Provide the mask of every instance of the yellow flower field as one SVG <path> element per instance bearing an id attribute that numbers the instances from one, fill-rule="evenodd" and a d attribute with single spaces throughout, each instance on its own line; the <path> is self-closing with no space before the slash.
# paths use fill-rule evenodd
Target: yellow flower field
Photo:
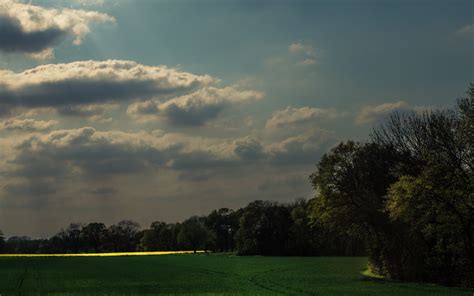
<path id="1" fill-rule="evenodd" d="M 104 253 L 86 253 L 64 254 L 0 254 L 0 257 L 108 257 L 129 256 L 150 256 L 163 255 L 186 254 L 191 254 L 195 251 L 158 251 L 156 252 L 126 252 Z M 195 253 L 205 253 L 205 251 L 200 250 Z"/>

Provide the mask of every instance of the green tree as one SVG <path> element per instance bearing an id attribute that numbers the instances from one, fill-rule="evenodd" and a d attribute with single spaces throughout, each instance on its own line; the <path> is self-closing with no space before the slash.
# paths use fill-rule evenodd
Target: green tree
<path id="1" fill-rule="evenodd" d="M 206 226 L 214 233 L 215 237 L 215 251 L 221 252 L 224 251 L 226 252 L 235 250 L 235 241 L 234 237 L 236 233 L 239 226 L 239 220 L 238 213 L 230 209 L 226 208 L 221 208 L 213 211 L 206 217 L 205 222 Z"/>
<path id="2" fill-rule="evenodd" d="M 474 282 L 474 195 L 473 153 L 474 117 L 474 90 L 471 85 L 468 98 L 459 99 L 455 109 L 433 110 L 392 115 L 389 120 L 374 130 L 369 143 L 361 144 L 352 142 L 342 143 L 323 156 L 311 178 L 316 195 L 311 203 L 313 220 L 332 229 L 347 230 L 363 233 L 367 244 L 371 266 L 378 272 L 397 279 L 424 280 L 453 284 L 466 283 L 470 285 Z"/>
<path id="3" fill-rule="evenodd" d="M 141 240 L 141 244 L 145 250 L 150 251 L 166 251 L 175 250 L 176 241 L 176 237 L 174 233 L 174 225 L 159 221 L 151 223 L 150 229 L 146 229 Z"/>
<path id="4" fill-rule="evenodd" d="M 474 278 L 474 170 L 474 89 L 471 84 L 468 98 L 459 99 L 454 110 L 439 110 L 418 114 L 414 113 L 401 116 L 393 116 L 390 121 L 374 133 L 375 140 L 380 144 L 403 153 L 404 157 L 400 158 L 398 167 L 402 169 L 398 172 L 401 177 L 398 182 L 392 185 L 388 205 L 388 209 L 393 221 L 403 223 L 409 227 L 409 232 L 412 239 L 421 241 L 416 250 L 423 252 L 417 256 L 424 258 L 423 271 L 418 273 L 431 280 L 441 281 L 449 284 Z M 416 159 L 416 169 L 406 169 L 414 166 L 412 159 Z"/>
<path id="5" fill-rule="evenodd" d="M 402 264 L 393 264 L 393 262 L 400 262 L 402 248 L 394 238 L 394 228 L 385 210 L 385 204 L 387 196 L 387 191 L 391 183 L 397 181 L 392 170 L 396 165 L 397 158 L 392 150 L 380 145 L 372 143 L 361 144 L 350 141 L 338 145 L 322 157 L 317 166 L 317 171 L 310 176 L 313 187 L 316 191 L 316 195 L 311 204 L 311 216 L 313 223 L 321 225 L 323 229 L 328 229 L 340 234 L 357 233 L 362 235 L 368 248 L 370 264 L 377 272 L 397 277 L 403 274 Z"/>
<path id="6" fill-rule="evenodd" d="M 178 236 L 178 243 L 184 248 L 188 248 L 193 250 L 195 254 L 197 250 L 202 249 L 206 250 L 210 249 L 211 245 L 214 240 L 213 233 L 205 226 L 204 219 L 196 216 L 193 216 L 184 221 L 180 226 L 180 230 Z"/>
<path id="7" fill-rule="evenodd" d="M 288 207 L 273 202 L 265 201 L 254 201 L 244 208 L 240 220 L 240 226 L 236 236 L 238 253 L 242 255 L 287 255 L 289 252 L 288 248 L 290 229 L 292 225 L 291 212 Z"/>

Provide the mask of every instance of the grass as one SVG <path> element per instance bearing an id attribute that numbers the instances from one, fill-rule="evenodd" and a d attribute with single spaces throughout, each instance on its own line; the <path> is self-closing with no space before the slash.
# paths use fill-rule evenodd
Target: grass
<path id="1" fill-rule="evenodd" d="M 103 257 L 0 257 L 0 292 L 1 296 L 10 295 L 167 295 L 337 295 L 443 295 L 449 296 L 462 295 L 473 295 L 474 290 L 444 287 L 430 284 L 402 283 L 371 278 L 360 274 L 367 267 L 367 259 L 359 257 L 249 257 L 239 257 L 231 255 L 188 254 L 184 255 Z"/>

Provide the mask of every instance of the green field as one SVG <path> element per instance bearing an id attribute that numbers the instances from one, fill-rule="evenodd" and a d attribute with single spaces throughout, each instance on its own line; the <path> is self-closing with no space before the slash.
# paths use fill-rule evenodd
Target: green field
<path id="1" fill-rule="evenodd" d="M 75 257 L 53 258 L 0 258 L 0 295 L 134 295 L 155 294 L 178 295 L 214 295 L 218 294 L 239 295 L 401 295 L 473 295 L 474 290 L 450 288 L 426 284 L 402 283 L 367 278 L 361 275 L 367 264 L 367 258 L 317 257 L 239 257 L 231 255 L 177 255 L 118 257 Z"/>

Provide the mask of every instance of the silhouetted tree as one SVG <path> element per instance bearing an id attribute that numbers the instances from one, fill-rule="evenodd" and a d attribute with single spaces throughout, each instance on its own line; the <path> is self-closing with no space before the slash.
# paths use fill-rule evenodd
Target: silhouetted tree
<path id="1" fill-rule="evenodd" d="M 215 244 L 214 251 L 221 252 L 227 252 L 235 250 L 235 240 L 234 238 L 237 232 L 239 225 L 239 220 L 238 213 L 230 209 L 226 208 L 221 208 L 221 209 L 212 211 L 206 218 L 205 221 L 206 226 L 214 233 L 215 237 Z"/>
<path id="2" fill-rule="evenodd" d="M 104 244 L 106 240 L 108 235 L 106 226 L 102 223 L 89 223 L 88 225 L 82 228 L 82 238 L 87 247 L 88 248 L 92 248 L 94 252 L 98 253 L 101 249 L 102 245 Z"/>
<path id="3" fill-rule="evenodd" d="M 77 253 L 81 250 L 82 246 L 82 239 L 81 234 L 82 228 L 82 224 L 78 223 L 72 223 L 65 229 L 63 229 L 55 235 L 58 245 L 62 252 L 69 253 Z"/>
<path id="4" fill-rule="evenodd" d="M 168 224 L 164 222 L 156 221 L 151 224 L 149 229 L 145 230 L 142 238 L 140 243 L 143 249 L 149 251 L 163 251 L 176 250 L 177 238 L 174 232 L 174 224 Z"/>
<path id="5" fill-rule="evenodd" d="M 456 108 L 452 110 L 437 110 L 420 114 L 395 115 L 383 126 L 374 132 L 374 140 L 380 144 L 393 149 L 403 155 L 399 161 L 399 180 L 391 186 L 388 202 L 388 211 L 393 221 L 403 224 L 409 228 L 408 233 L 412 241 L 420 241 L 417 245 L 413 246 L 411 252 L 418 252 L 417 258 L 423 258 L 423 262 L 411 267 L 409 271 L 429 281 L 439 281 L 449 284 L 465 280 L 474 282 L 474 170 L 474 89 L 471 84 L 468 97 L 458 100 Z M 413 167 L 412 159 L 416 159 L 416 169 L 406 170 Z"/>
<path id="6" fill-rule="evenodd" d="M 0 253 L 4 253 L 5 251 L 5 240 L 3 232 L 0 229 Z"/>
<path id="7" fill-rule="evenodd" d="M 240 219 L 240 227 L 236 236 L 239 254 L 248 255 L 253 255 L 257 254 L 264 255 L 286 255 L 288 246 L 289 232 L 292 225 L 291 213 L 288 207 L 283 206 L 276 203 L 265 201 L 256 201 L 251 203 L 243 209 L 242 215 Z"/>
<path id="8" fill-rule="evenodd" d="M 19 237 L 17 236 L 13 236 L 8 239 L 5 243 L 5 251 L 8 253 L 19 253 L 28 254 L 37 253 L 39 249 L 39 247 L 42 242 L 42 240 L 34 240 L 27 236 L 23 236 Z"/>
<path id="9" fill-rule="evenodd" d="M 204 223 L 204 219 L 196 216 L 194 216 L 184 221 L 180 226 L 180 230 L 178 236 L 178 243 L 184 248 L 188 248 L 192 250 L 196 253 L 197 250 L 202 249 L 206 250 L 210 249 L 214 239 L 212 232 L 206 227 Z"/>
<path id="10" fill-rule="evenodd" d="M 118 223 L 109 227 L 108 232 L 110 241 L 114 252 L 118 252 L 135 251 L 137 246 L 140 239 L 137 237 L 140 227 L 138 223 L 131 220 L 123 220 Z"/>

